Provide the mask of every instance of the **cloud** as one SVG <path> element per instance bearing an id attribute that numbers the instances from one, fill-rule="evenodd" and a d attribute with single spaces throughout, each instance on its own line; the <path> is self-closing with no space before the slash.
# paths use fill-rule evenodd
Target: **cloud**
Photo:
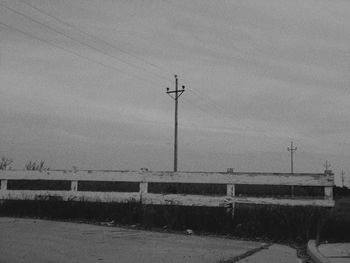
<path id="1" fill-rule="evenodd" d="M 55 149 L 60 152 L 55 156 L 65 162 L 63 145 L 72 150 L 66 152 L 86 165 L 95 153 L 107 152 L 118 156 L 126 166 L 143 162 L 141 153 L 158 152 L 163 163 L 172 156 L 173 122 L 173 102 L 165 93 L 165 87 L 173 87 L 173 74 L 179 74 L 180 85 L 186 84 L 186 91 L 180 99 L 179 125 L 185 149 L 192 151 L 184 161 L 187 168 L 196 152 L 209 151 L 204 157 L 209 162 L 210 154 L 226 155 L 234 148 L 237 154 L 255 151 L 263 151 L 270 146 L 276 152 L 294 139 L 315 153 L 337 153 L 339 142 L 347 142 L 350 120 L 348 91 L 350 58 L 349 41 L 350 20 L 348 16 L 350 4 L 345 1 L 248 1 L 148 1 L 144 2 L 128 1 L 34 1 L 29 3 L 104 41 L 91 37 L 38 12 L 19 1 L 5 1 L 5 4 L 66 34 L 69 38 L 8 11 L 1 10 L 1 21 L 76 53 L 81 57 L 44 43 L 7 28 L 1 27 L 0 119 L 5 128 L 1 129 L 1 141 L 4 151 L 11 151 L 11 142 L 19 142 L 29 153 L 34 149 L 44 154 L 50 151 L 53 160 Z M 207 162 L 197 160 L 198 169 Z M 114 162 L 110 158 L 106 158 L 105 166 Z M 148 158 L 152 164 L 160 165 Z"/>

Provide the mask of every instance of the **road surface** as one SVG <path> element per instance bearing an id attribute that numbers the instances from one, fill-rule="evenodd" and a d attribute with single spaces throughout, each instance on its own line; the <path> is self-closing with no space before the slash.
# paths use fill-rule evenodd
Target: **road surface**
<path id="1" fill-rule="evenodd" d="M 263 243 L 231 240 L 219 238 L 151 232 L 114 227 L 108 227 L 92 225 L 30 219 L 8 218 L 0 218 L 0 262 L 87 262 L 129 262 L 216 262 L 220 260 L 226 260 L 261 246 Z"/>
<path id="2" fill-rule="evenodd" d="M 243 241 L 212 237 L 163 233 L 137 230 L 115 227 L 110 227 L 64 222 L 49 221 L 33 219 L 7 218 L 0 218 L 0 263 L 35 262 L 72 262 L 76 263 L 105 262 L 132 263 L 136 262 L 155 263 L 185 262 L 202 263 L 223 262 L 251 251 L 259 250 L 265 244 L 258 242 Z"/>

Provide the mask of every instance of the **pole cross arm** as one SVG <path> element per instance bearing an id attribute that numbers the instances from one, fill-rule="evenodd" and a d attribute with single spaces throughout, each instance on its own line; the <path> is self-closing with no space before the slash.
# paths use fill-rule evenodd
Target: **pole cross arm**
<path id="1" fill-rule="evenodd" d="M 185 90 L 185 86 L 182 86 L 182 90 L 174 90 L 170 91 L 168 87 L 167 90 L 167 92 L 166 93 L 171 97 L 174 99 L 176 99 L 180 97 L 183 93 Z M 175 93 L 175 98 L 169 94 L 172 94 Z"/>

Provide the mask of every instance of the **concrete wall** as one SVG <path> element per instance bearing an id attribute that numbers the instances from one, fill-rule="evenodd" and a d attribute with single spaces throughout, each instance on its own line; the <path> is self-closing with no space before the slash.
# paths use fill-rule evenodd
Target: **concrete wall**
<path id="1" fill-rule="evenodd" d="M 42 171 L 0 171 L 1 188 L 0 193 L 0 200 L 50 200 L 75 201 L 102 202 L 140 202 L 144 204 L 178 205 L 195 206 L 207 206 L 214 207 L 237 203 L 286 205 L 291 206 L 319 206 L 330 207 L 334 206 L 333 195 L 332 191 L 334 183 L 334 179 L 332 175 L 326 174 L 293 174 L 271 173 L 221 173 L 199 172 L 152 172 L 146 170 L 142 171 Z M 256 185 L 276 185 L 299 186 L 316 186 L 324 188 L 324 195 L 322 199 L 273 198 L 243 197 L 235 195 L 235 184 Z M 157 194 L 148 192 L 148 183 L 172 183 L 217 184 L 225 184 L 227 189 L 225 196 L 214 196 L 183 194 Z M 137 182 L 139 185 L 139 192 L 105 192 L 79 191 L 78 187 L 79 181 L 128 182 Z M 10 190 L 7 186 L 11 180 L 42 180 L 46 181 L 55 180 L 64 180 L 70 182 L 70 189 L 57 191 L 58 190 Z"/>

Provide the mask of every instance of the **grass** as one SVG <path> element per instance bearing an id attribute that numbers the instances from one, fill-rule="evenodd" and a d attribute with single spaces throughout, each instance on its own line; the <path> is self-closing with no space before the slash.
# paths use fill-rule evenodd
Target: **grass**
<path id="1" fill-rule="evenodd" d="M 197 233 L 207 233 L 233 236 L 243 238 L 253 239 L 258 238 L 276 241 L 289 241 L 304 242 L 311 238 L 316 236 L 317 226 L 317 222 L 322 218 L 325 213 L 324 209 L 309 207 L 291 207 L 264 205 L 263 206 L 243 205 L 236 205 L 235 214 L 233 220 L 231 214 L 226 213 L 226 209 L 219 207 L 214 208 L 204 207 L 164 206 L 148 205 L 141 205 L 138 203 L 128 203 L 124 204 L 114 203 L 63 202 L 58 200 L 42 201 L 31 201 L 3 201 L 0 207 L 0 216 L 31 217 L 37 217 L 50 219 L 67 220 L 77 220 L 93 222 L 112 221 L 116 224 L 127 225 L 138 225 L 145 229 L 165 229 L 168 231 L 183 231 L 187 229 L 191 229 Z"/>

